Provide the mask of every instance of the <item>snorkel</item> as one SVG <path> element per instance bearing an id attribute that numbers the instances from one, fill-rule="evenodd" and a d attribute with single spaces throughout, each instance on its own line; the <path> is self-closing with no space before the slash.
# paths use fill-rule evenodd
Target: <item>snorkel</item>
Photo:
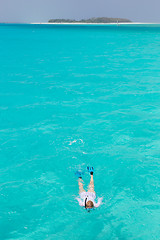
<path id="1" fill-rule="evenodd" d="M 86 205 L 87 199 L 86 197 L 85 199 L 85 209 L 87 209 Z"/>

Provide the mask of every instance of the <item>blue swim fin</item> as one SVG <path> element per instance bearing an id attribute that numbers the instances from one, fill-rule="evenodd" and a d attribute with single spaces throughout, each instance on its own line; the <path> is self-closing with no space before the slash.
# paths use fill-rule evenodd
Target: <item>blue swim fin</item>
<path id="1" fill-rule="evenodd" d="M 88 165 L 87 169 L 90 174 L 93 175 L 94 169 L 93 167 L 89 167 Z"/>
<path id="2" fill-rule="evenodd" d="M 83 176 L 84 174 L 82 171 L 78 170 L 75 172 L 75 174 L 78 178 L 82 178 L 82 174 Z"/>

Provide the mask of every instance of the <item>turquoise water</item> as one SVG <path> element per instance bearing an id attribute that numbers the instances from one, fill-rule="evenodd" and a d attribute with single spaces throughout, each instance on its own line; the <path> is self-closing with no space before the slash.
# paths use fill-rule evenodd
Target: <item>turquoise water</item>
<path id="1" fill-rule="evenodd" d="M 153 26 L 69 26 L 23 25 L 2 25 L 0 27 L 0 239 L 39 240 L 62 240 L 66 239 L 79 240 L 132 240 L 160 240 L 160 159 L 160 32 L 160 28 Z M 76 169 L 85 170 L 88 165 L 93 165 L 95 169 L 94 175 L 96 195 L 103 198 L 103 205 L 89 214 L 79 206 L 75 199 L 78 194 L 77 180 L 74 174 Z M 84 178 L 86 188 L 90 179 L 86 171 Z"/>

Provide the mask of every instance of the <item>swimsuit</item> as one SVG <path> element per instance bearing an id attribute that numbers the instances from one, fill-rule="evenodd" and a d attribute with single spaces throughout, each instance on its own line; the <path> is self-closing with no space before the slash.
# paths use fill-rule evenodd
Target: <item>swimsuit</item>
<path id="1" fill-rule="evenodd" d="M 80 195 L 80 198 L 77 197 L 76 199 L 78 200 L 80 206 L 85 206 L 85 199 L 86 201 L 86 202 L 91 201 L 93 202 L 94 206 L 95 207 L 99 207 L 102 201 L 102 198 L 98 198 L 98 202 L 97 203 L 95 202 L 96 194 L 93 192 L 84 192 L 86 191 L 82 192 L 78 195 Z"/>

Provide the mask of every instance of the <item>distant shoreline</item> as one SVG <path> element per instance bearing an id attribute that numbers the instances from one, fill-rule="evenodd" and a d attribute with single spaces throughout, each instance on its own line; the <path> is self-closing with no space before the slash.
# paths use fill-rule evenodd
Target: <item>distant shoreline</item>
<path id="1" fill-rule="evenodd" d="M 160 25 L 160 23 L 151 23 L 135 22 L 131 22 L 121 23 L 123 22 L 119 23 L 121 22 L 115 23 L 56 23 L 40 22 L 34 22 L 28 23 L 8 22 L 0 22 L 0 24 L 24 24 L 28 25 L 26 24 L 39 25 L 107 25 L 105 26 L 110 25 Z"/>
<path id="2" fill-rule="evenodd" d="M 29 23 L 31 24 L 35 24 L 50 25 L 150 25 L 148 24 L 153 25 L 160 25 L 160 23 L 149 23 L 135 22 L 131 22 L 121 23 L 123 22 L 119 23 L 121 22 L 115 23 L 56 23 L 40 22 L 36 23 L 36 22 L 34 23 Z"/>

